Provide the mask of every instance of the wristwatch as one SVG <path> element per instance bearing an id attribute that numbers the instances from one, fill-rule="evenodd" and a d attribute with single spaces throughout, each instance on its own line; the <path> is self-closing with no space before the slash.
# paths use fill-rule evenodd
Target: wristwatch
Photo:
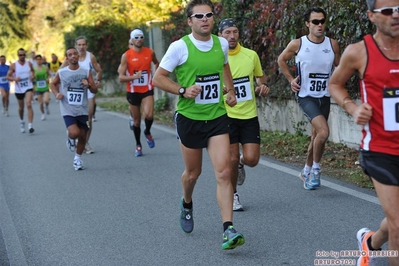
<path id="1" fill-rule="evenodd" d="M 179 88 L 178 92 L 180 95 L 181 96 L 184 98 L 184 93 L 186 92 L 186 88 L 184 87 L 180 87 L 182 88 Z"/>

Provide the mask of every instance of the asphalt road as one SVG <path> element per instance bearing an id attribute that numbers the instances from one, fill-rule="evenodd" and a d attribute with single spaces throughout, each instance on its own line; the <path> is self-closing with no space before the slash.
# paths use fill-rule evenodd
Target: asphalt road
<path id="1" fill-rule="evenodd" d="M 384 215 L 374 192 L 360 188 L 323 176 L 321 188 L 315 191 L 305 191 L 297 175 L 301 169 L 262 157 L 259 166 L 246 169 L 247 179 L 239 191 L 245 211 L 234 215 L 234 227 L 245 236 L 246 244 L 234 250 L 222 251 L 222 223 L 215 195 L 216 185 L 211 164 L 205 150 L 202 174 L 197 184 L 193 197 L 195 228 L 191 234 L 186 234 L 178 227 L 179 201 L 182 194 L 180 178 L 184 168 L 178 142 L 172 128 L 154 124 L 152 132 L 156 144 L 154 149 L 148 149 L 143 136 L 143 157 L 134 157 L 135 141 L 126 115 L 101 110 L 97 112 L 90 143 L 96 153 L 81 156 L 86 169 L 78 172 L 73 169 L 73 154 L 65 146 L 65 127 L 57 103 L 52 99 L 50 107 L 51 112 L 46 121 L 40 121 L 38 102 L 34 103 L 34 134 L 20 133 L 15 96 L 11 94 L 10 117 L 0 116 L 0 265 L 36 265 L 40 266 L 71 265 L 268 265 L 293 265 L 297 266 L 328 265 L 322 259 L 344 259 L 344 265 L 354 265 L 356 257 L 342 257 L 340 251 L 357 251 L 356 231 L 364 226 L 376 230 Z M 387 265 L 386 258 L 382 258 L 379 265 Z"/>

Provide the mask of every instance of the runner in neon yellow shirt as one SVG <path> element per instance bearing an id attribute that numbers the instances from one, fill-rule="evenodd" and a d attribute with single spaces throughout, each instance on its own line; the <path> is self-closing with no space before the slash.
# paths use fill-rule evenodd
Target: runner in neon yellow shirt
<path id="1" fill-rule="evenodd" d="M 259 57 L 255 51 L 243 47 L 238 43 L 239 35 L 239 30 L 235 21 L 231 18 L 225 18 L 219 24 L 219 35 L 225 38 L 229 44 L 228 58 L 232 75 L 237 101 L 237 105 L 232 107 L 225 105 L 229 119 L 229 129 L 232 173 L 231 178 L 234 190 L 233 211 L 243 211 L 243 208 L 239 200 L 239 196 L 237 192 L 237 184 L 242 185 L 245 179 L 245 174 L 244 165 L 252 167 L 257 166 L 260 156 L 260 128 L 257 114 L 256 99 L 256 95 L 264 96 L 268 94 L 270 90 L 266 84 L 266 79 L 261 66 Z M 243 152 L 240 156 L 240 150 L 239 143 L 241 143 Z M 254 85 L 256 79 L 256 88 Z"/>

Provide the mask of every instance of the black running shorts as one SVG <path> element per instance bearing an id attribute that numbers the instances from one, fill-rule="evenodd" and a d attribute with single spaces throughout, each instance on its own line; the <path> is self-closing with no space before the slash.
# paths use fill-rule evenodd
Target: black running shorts
<path id="1" fill-rule="evenodd" d="M 208 147 L 208 139 L 211 137 L 224 134 L 228 134 L 228 119 L 227 114 L 213 120 L 203 121 L 199 121 L 190 119 L 178 113 L 175 113 L 175 122 L 177 133 L 177 137 L 185 147 L 193 149 L 200 149 Z"/>
<path id="2" fill-rule="evenodd" d="M 25 97 L 26 93 L 31 91 L 32 93 L 33 91 L 33 89 L 29 89 L 24 93 L 15 93 L 16 98 L 19 100 L 23 100 Z"/>
<path id="3" fill-rule="evenodd" d="M 230 144 L 241 143 L 241 144 L 252 143 L 260 144 L 260 127 L 258 117 L 253 118 L 249 119 L 242 120 L 244 119 L 229 118 L 229 128 Z"/>
<path id="4" fill-rule="evenodd" d="M 399 156 L 397 156 L 381 153 L 367 151 L 361 150 L 360 159 L 360 163 L 365 174 L 373 178 L 379 182 L 386 185 L 390 185 L 399 186 Z"/>
<path id="5" fill-rule="evenodd" d="M 126 94 L 126 98 L 129 103 L 130 104 L 134 106 L 140 106 L 143 99 L 149 96 L 153 96 L 155 91 L 151 90 L 145 93 L 133 93 L 127 92 Z"/>

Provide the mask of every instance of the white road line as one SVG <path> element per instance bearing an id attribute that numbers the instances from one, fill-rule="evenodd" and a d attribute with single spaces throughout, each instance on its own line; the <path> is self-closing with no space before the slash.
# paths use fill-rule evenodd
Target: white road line
<path id="1" fill-rule="evenodd" d="M 378 199 L 378 197 L 372 196 L 343 186 L 324 180 L 322 180 L 322 186 L 330 188 L 341 192 L 355 197 L 375 204 L 380 205 L 380 203 Z M 271 162 L 260 159 L 259 164 L 263 165 L 264 166 L 269 167 L 274 169 L 294 176 L 299 179 L 299 172 L 295 170 L 276 164 Z"/>
<path id="2" fill-rule="evenodd" d="M 366 194 L 334 183 L 322 179 L 322 186 L 338 191 L 375 204 L 380 205 L 380 203 L 377 197 Z M 295 170 L 261 159 L 260 158 L 259 164 L 292 175 L 298 178 L 299 172 Z M 176 134 L 175 130 L 166 127 L 161 125 L 153 125 L 153 127 L 159 130 L 172 134 Z M 129 115 L 113 112 L 106 111 L 108 113 L 125 119 L 129 119 Z"/>

